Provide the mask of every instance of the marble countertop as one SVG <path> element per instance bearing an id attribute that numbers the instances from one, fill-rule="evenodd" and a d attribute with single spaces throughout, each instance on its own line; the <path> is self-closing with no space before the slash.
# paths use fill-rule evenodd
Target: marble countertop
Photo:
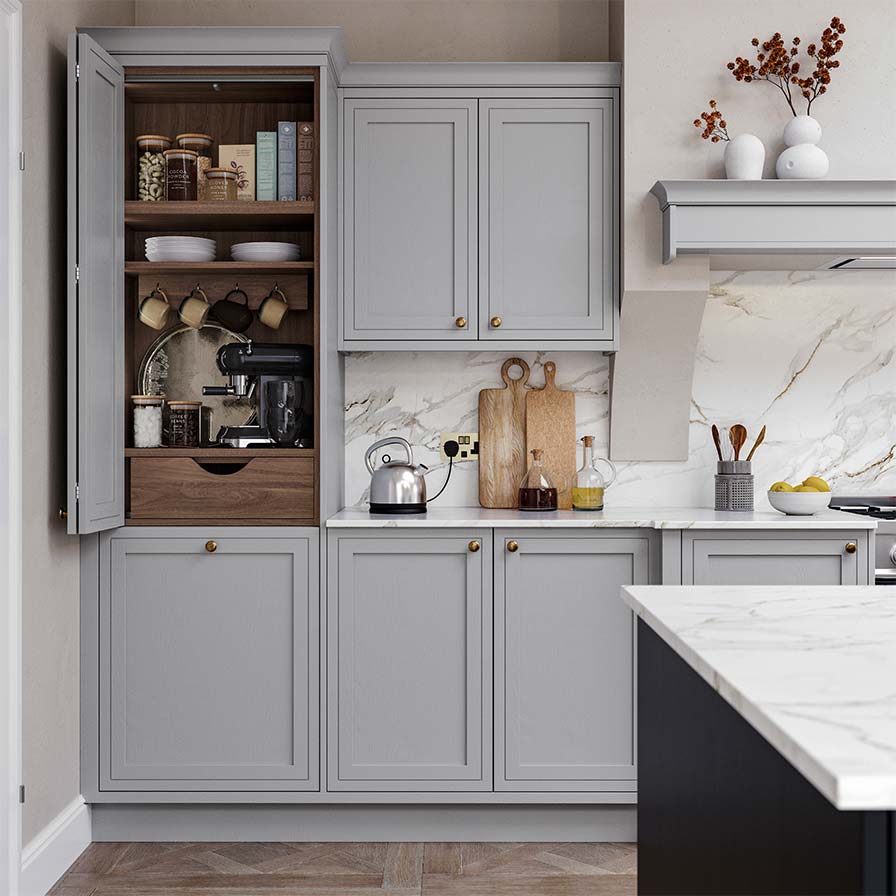
<path id="1" fill-rule="evenodd" d="M 757 586 L 719 587 L 630 586 L 623 589 L 623 599 L 656 633 L 840 810 L 896 810 L 896 602 L 893 589 L 872 586 L 782 587 Z"/>
<path id="2" fill-rule="evenodd" d="M 422 514 L 372 515 L 364 508 L 346 508 L 325 521 L 328 528 L 481 528 L 502 527 L 525 528 L 621 528 L 753 530 L 762 529 L 876 529 L 875 519 L 830 510 L 811 516 L 786 516 L 776 512 L 724 513 L 702 508 L 626 508 L 612 507 L 600 512 L 557 511 L 548 513 L 485 509 L 478 507 L 435 507 Z"/>

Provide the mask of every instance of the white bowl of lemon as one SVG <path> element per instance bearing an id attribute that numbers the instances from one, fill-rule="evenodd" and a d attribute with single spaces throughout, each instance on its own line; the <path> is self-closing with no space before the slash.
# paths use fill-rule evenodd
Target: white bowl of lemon
<path id="1" fill-rule="evenodd" d="M 831 493 L 830 487 L 825 480 L 817 476 L 810 476 L 799 485 L 793 486 L 786 482 L 781 481 L 773 484 L 768 491 L 768 500 L 772 507 L 778 511 L 787 515 L 812 515 L 825 509 L 830 505 Z"/>

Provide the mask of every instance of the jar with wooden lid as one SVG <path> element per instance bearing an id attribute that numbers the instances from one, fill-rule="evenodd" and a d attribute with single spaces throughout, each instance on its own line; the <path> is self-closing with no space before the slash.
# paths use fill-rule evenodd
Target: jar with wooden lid
<path id="1" fill-rule="evenodd" d="M 171 148 L 171 139 L 161 135 L 141 135 L 136 138 L 136 190 L 137 198 L 142 201 L 164 201 L 166 197 L 166 172 L 167 166 L 164 152 Z"/>
<path id="2" fill-rule="evenodd" d="M 133 410 L 133 442 L 135 448 L 155 448 L 162 446 L 162 408 L 165 396 L 151 395 L 131 395 Z"/>
<path id="3" fill-rule="evenodd" d="M 175 139 L 177 147 L 197 152 L 197 196 L 199 201 L 206 200 L 206 184 L 205 173 L 212 165 L 212 157 L 213 137 L 207 134 L 191 133 L 177 135 Z"/>
<path id="4" fill-rule="evenodd" d="M 238 190 L 238 177 L 236 171 L 228 168 L 207 168 L 206 175 L 206 191 L 205 198 L 209 201 L 236 201 Z"/>
<path id="5" fill-rule="evenodd" d="M 199 447 L 200 441 L 200 426 L 202 403 L 198 401 L 172 401 L 168 403 L 169 413 L 168 425 L 169 429 L 168 447 L 188 448 Z"/>
<path id="6" fill-rule="evenodd" d="M 167 189 L 166 194 L 168 201 L 197 201 L 197 167 L 198 155 L 195 151 L 183 149 L 169 149 L 164 152 L 167 168 Z"/>

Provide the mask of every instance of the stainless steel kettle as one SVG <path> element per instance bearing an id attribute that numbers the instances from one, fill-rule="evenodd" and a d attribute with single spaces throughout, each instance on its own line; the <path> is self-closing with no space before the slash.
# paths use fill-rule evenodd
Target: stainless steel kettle
<path id="1" fill-rule="evenodd" d="M 371 475 L 371 482 L 369 500 L 371 513 L 421 513 L 426 511 L 426 485 L 424 475 L 428 468 L 424 465 L 414 465 L 411 445 L 404 438 L 393 436 L 377 441 L 366 450 L 365 463 Z M 379 449 L 394 444 L 404 448 L 407 455 L 407 461 L 393 461 L 389 455 L 383 455 L 380 467 L 374 468 L 372 457 Z"/>

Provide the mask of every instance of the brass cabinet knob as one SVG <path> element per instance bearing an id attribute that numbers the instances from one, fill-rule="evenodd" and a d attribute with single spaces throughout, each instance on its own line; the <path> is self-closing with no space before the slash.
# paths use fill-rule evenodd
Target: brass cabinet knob
<path id="1" fill-rule="evenodd" d="M 58 516 L 60 520 L 67 520 L 68 516 L 68 511 L 64 508 L 60 508 L 58 512 Z"/>
<path id="2" fill-rule="evenodd" d="M 514 553 L 518 551 L 519 545 L 517 541 L 513 540 L 508 541 L 506 547 L 509 552 Z"/>
<path id="3" fill-rule="evenodd" d="M 465 317 L 461 316 L 455 319 L 455 326 L 461 329 L 466 328 L 467 324 L 467 320 Z"/>
<path id="4" fill-rule="evenodd" d="M 210 553 L 214 553 L 218 547 L 216 542 L 212 540 L 206 542 L 205 546 L 205 550 Z"/>
<path id="5" fill-rule="evenodd" d="M 848 542 L 845 546 L 845 552 L 849 554 L 854 554 L 857 550 L 857 544 L 854 542 Z"/>
<path id="6" fill-rule="evenodd" d="M 469 542 L 468 547 L 469 551 L 474 553 L 480 550 L 481 545 L 479 541 L 474 540 Z"/>
<path id="7" fill-rule="evenodd" d="M 495 316 L 490 319 L 490 324 L 492 328 L 499 328 L 502 324 L 502 318 L 498 316 Z"/>

